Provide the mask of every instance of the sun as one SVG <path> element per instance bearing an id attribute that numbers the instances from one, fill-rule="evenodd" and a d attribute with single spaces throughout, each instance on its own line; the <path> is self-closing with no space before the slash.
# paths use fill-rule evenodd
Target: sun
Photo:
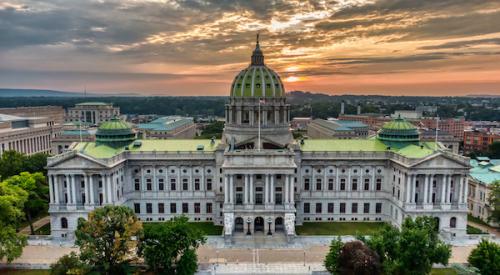
<path id="1" fill-rule="evenodd" d="M 298 77 L 294 76 L 290 76 L 286 78 L 285 81 L 288 82 L 296 82 L 302 80 Z"/>

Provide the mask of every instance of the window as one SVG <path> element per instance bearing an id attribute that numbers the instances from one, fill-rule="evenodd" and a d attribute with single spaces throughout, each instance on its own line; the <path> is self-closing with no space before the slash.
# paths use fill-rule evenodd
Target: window
<path id="1" fill-rule="evenodd" d="M 382 212 L 382 203 L 376 203 L 376 211 L 374 211 L 378 214 Z"/>
<path id="2" fill-rule="evenodd" d="M 311 181 L 307 178 L 305 179 L 304 180 L 304 190 L 307 190 L 307 192 L 310 188 L 309 183 L 310 185 L 309 181 Z"/>
<path id="3" fill-rule="evenodd" d="M 335 188 L 333 187 L 334 185 L 333 179 L 328 179 L 328 190 L 332 190 Z"/>
<path id="4" fill-rule="evenodd" d="M 364 213 L 366 214 L 370 212 L 370 203 L 364 203 L 363 212 Z"/>
<path id="5" fill-rule="evenodd" d="M 315 209 L 317 214 L 323 213 L 322 212 L 322 203 L 316 203 L 316 209 Z"/>
<path id="6" fill-rule="evenodd" d="M 358 203 L 352 203 L 351 210 L 352 213 L 358 213 Z"/>
<path id="7" fill-rule="evenodd" d="M 165 212 L 164 209 L 165 211 L 164 207 L 164 203 L 158 203 L 158 213 L 162 214 Z"/>
<path id="8" fill-rule="evenodd" d="M 211 214 L 212 212 L 212 203 L 207 203 L 206 206 L 206 212 L 207 214 Z"/>
<path id="9" fill-rule="evenodd" d="M 67 218 L 63 217 L 61 219 L 61 228 L 63 229 L 67 229 L 68 227 L 68 223 Z"/>
<path id="10" fill-rule="evenodd" d="M 171 179 L 170 182 L 171 186 L 170 190 L 171 188 L 171 191 L 175 191 L 176 189 L 176 179 Z"/>
<path id="11" fill-rule="evenodd" d="M 164 190 L 164 179 L 159 179 L 159 184 L 158 188 L 161 192 L 162 191 Z"/>
<path id="12" fill-rule="evenodd" d="M 382 183 L 380 178 L 376 180 L 376 190 L 379 191 L 381 190 L 381 185 Z"/>
<path id="13" fill-rule="evenodd" d="M 367 191 L 369 190 L 370 181 L 369 179 L 365 179 L 364 182 L 364 190 Z"/>
<path id="14" fill-rule="evenodd" d="M 141 190 L 140 189 L 140 183 L 139 179 L 135 179 L 134 182 L 136 192 L 137 191 Z"/>
<path id="15" fill-rule="evenodd" d="M 152 212 L 152 203 L 146 203 L 146 213 L 151 214 Z"/>
<path id="16" fill-rule="evenodd" d="M 201 203 L 194 203 L 194 212 L 198 214 L 201 212 L 200 207 L 201 209 L 200 204 Z"/>
<path id="17" fill-rule="evenodd" d="M 316 179 L 316 190 L 320 191 L 322 188 L 321 189 L 322 185 L 322 180 L 320 179 Z"/>
<path id="18" fill-rule="evenodd" d="M 147 190 L 150 191 L 152 190 L 152 180 L 150 179 L 146 179 L 146 182 Z"/>
<path id="19" fill-rule="evenodd" d="M 183 186 L 183 190 L 186 191 L 188 190 L 188 180 L 187 179 L 183 179 L 183 184 L 182 182 Z"/>
<path id="20" fill-rule="evenodd" d="M 456 228 L 456 217 L 452 217 L 450 220 L 450 228 Z"/>
<path id="21" fill-rule="evenodd" d="M 176 203 L 171 203 L 170 206 L 170 213 L 174 214 L 177 213 L 176 207 Z"/>
<path id="22" fill-rule="evenodd" d="M 358 184 L 357 179 L 352 179 L 352 190 L 355 191 L 357 190 L 357 182 Z"/>
<path id="23" fill-rule="evenodd" d="M 188 213 L 189 211 L 188 203 L 182 203 L 182 213 Z"/>
<path id="24" fill-rule="evenodd" d="M 345 207 L 346 209 L 346 204 L 344 203 L 340 203 L 340 213 L 345 213 L 346 212 Z"/>
<path id="25" fill-rule="evenodd" d="M 206 189 L 210 191 L 211 189 L 212 191 L 212 179 L 210 178 L 208 179 L 207 180 L 206 185 L 207 183 Z"/>
<path id="26" fill-rule="evenodd" d="M 340 190 L 344 191 L 345 189 L 345 184 L 346 180 L 345 179 L 341 179 L 340 184 Z"/>
<path id="27" fill-rule="evenodd" d="M 134 203 L 134 211 L 136 214 L 140 214 L 141 210 L 140 212 L 140 204 L 138 203 Z"/>
<path id="28" fill-rule="evenodd" d="M 200 190 L 200 179 L 196 179 L 194 180 L 195 190 L 198 191 Z"/>
<path id="29" fill-rule="evenodd" d="M 304 213 L 306 213 L 306 214 L 310 213 L 310 204 L 308 203 L 304 203 Z"/>
<path id="30" fill-rule="evenodd" d="M 328 213 L 334 213 L 334 203 L 328 203 Z"/>

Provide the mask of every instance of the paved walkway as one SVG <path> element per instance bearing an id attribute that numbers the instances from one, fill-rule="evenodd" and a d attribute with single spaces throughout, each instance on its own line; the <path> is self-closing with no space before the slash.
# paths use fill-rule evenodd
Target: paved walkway
<path id="1" fill-rule="evenodd" d="M 490 234 L 494 234 L 496 238 L 500 238 L 500 231 L 497 229 L 492 227 L 477 223 L 470 221 L 468 221 L 468 224 L 472 226 L 482 230 L 483 232 L 487 232 Z"/>
<path id="2" fill-rule="evenodd" d="M 40 228 L 49 223 L 50 223 L 50 216 L 46 216 L 34 222 L 33 225 L 35 231 Z M 20 230 L 20 233 L 28 235 L 32 234 L 31 233 L 30 227 L 29 225 Z"/>

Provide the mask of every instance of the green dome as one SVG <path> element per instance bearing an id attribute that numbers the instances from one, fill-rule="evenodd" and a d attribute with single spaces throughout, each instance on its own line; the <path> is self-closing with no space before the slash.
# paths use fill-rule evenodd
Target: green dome
<path id="1" fill-rule="evenodd" d="M 103 122 L 99 127 L 96 133 L 96 141 L 106 143 L 116 143 L 118 144 L 132 142 L 135 138 L 135 134 L 131 127 L 128 123 L 117 118 L 114 118 L 109 121 Z"/>
<path id="2" fill-rule="evenodd" d="M 264 56 L 261 50 L 257 35 L 257 40 L 256 47 L 252 55 L 250 66 L 240 72 L 235 78 L 232 84 L 230 96 L 233 97 L 251 97 L 255 98 L 274 97 L 285 97 L 285 90 L 282 82 L 278 74 L 264 64 Z"/>
<path id="3" fill-rule="evenodd" d="M 417 143 L 419 140 L 419 133 L 417 128 L 412 124 L 399 116 L 399 117 L 391 121 L 384 124 L 382 128 L 378 133 L 378 139 L 385 141 L 394 141 L 399 142 L 403 141 L 403 142 L 407 141 L 412 142 L 416 141 Z"/>

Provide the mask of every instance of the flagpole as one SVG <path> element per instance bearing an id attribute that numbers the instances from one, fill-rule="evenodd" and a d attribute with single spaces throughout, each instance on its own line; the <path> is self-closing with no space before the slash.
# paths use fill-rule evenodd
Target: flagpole
<path id="1" fill-rule="evenodd" d="M 259 112 L 258 119 L 258 151 L 260 151 L 261 147 L 261 100 L 259 97 L 258 114 Z"/>
<path id="2" fill-rule="evenodd" d="M 437 150 L 438 135 L 439 125 L 439 116 L 437 116 L 436 119 L 435 140 L 435 150 Z"/>

